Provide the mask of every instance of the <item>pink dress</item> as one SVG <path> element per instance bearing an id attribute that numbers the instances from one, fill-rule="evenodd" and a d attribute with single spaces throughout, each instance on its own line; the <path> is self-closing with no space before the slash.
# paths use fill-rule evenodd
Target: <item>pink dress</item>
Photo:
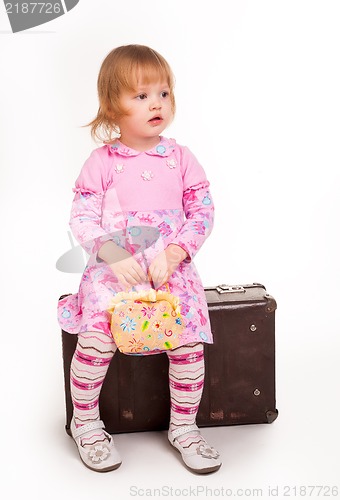
<path id="1" fill-rule="evenodd" d="M 178 267 L 168 280 L 171 292 L 181 298 L 181 312 L 185 327 L 181 340 L 181 345 L 193 342 L 213 342 L 204 289 L 195 265 L 192 260 L 213 228 L 214 205 L 209 190 L 209 183 L 202 167 L 188 148 L 178 145 L 175 140 L 161 137 L 160 143 L 154 148 L 145 152 L 139 152 L 125 146 L 120 141 L 95 149 L 85 163 L 75 184 L 70 224 L 74 236 L 90 256 L 82 277 L 78 292 L 58 301 L 58 321 L 63 330 L 75 334 L 85 331 L 99 331 L 111 336 L 110 327 L 110 315 L 107 311 L 113 294 L 123 290 L 110 268 L 97 257 L 98 250 L 105 241 L 111 240 L 131 253 L 146 272 L 154 257 L 171 243 L 177 244 L 187 251 L 188 256 Z M 132 287 L 134 291 L 150 288 L 149 282 Z"/>

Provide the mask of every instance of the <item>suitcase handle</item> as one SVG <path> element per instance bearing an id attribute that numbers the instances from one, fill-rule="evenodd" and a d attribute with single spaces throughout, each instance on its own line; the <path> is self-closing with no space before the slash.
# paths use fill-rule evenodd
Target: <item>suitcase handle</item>
<path id="1" fill-rule="evenodd" d="M 230 293 L 245 293 L 245 291 L 246 291 L 244 287 L 239 285 L 233 285 L 235 286 L 223 284 L 216 287 L 217 292 L 221 294 Z"/>
<path id="2" fill-rule="evenodd" d="M 204 287 L 205 291 L 216 291 L 220 294 L 231 293 L 246 293 L 247 288 L 248 289 L 255 288 L 263 288 L 263 290 L 266 290 L 265 286 L 259 283 L 252 283 L 254 284 L 236 285 L 230 285 L 222 284 L 217 286 L 209 287 Z"/>

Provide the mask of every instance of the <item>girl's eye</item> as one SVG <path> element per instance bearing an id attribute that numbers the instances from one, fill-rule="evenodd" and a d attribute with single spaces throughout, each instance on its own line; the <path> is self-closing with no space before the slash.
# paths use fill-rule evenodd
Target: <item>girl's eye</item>
<path id="1" fill-rule="evenodd" d="M 147 98 L 147 95 L 145 94 L 139 94 L 136 98 L 139 100 L 143 100 Z"/>
<path id="2" fill-rule="evenodd" d="M 169 92 L 165 91 L 164 90 L 161 94 L 161 97 L 164 98 L 168 97 L 169 96 Z"/>

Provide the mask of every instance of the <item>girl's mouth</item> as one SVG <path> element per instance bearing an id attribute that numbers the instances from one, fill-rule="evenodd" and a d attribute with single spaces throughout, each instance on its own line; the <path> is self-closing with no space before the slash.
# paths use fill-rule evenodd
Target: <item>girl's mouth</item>
<path id="1" fill-rule="evenodd" d="M 149 123 L 157 125 L 158 124 L 162 121 L 162 118 L 160 116 L 157 116 L 153 117 L 153 118 L 149 120 Z"/>

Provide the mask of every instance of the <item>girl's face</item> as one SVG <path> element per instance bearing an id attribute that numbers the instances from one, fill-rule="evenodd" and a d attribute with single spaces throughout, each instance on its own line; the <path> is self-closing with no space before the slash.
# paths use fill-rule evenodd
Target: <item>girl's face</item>
<path id="1" fill-rule="evenodd" d="M 124 116 L 119 119 L 117 124 L 120 129 L 121 136 L 120 140 L 127 146 L 140 151 L 151 149 L 159 142 L 159 136 L 167 126 L 171 123 L 173 116 L 170 95 L 170 90 L 168 84 L 162 81 L 147 84 L 139 83 L 136 92 L 122 92 L 120 99 L 120 103 L 122 107 L 126 112 Z"/>

